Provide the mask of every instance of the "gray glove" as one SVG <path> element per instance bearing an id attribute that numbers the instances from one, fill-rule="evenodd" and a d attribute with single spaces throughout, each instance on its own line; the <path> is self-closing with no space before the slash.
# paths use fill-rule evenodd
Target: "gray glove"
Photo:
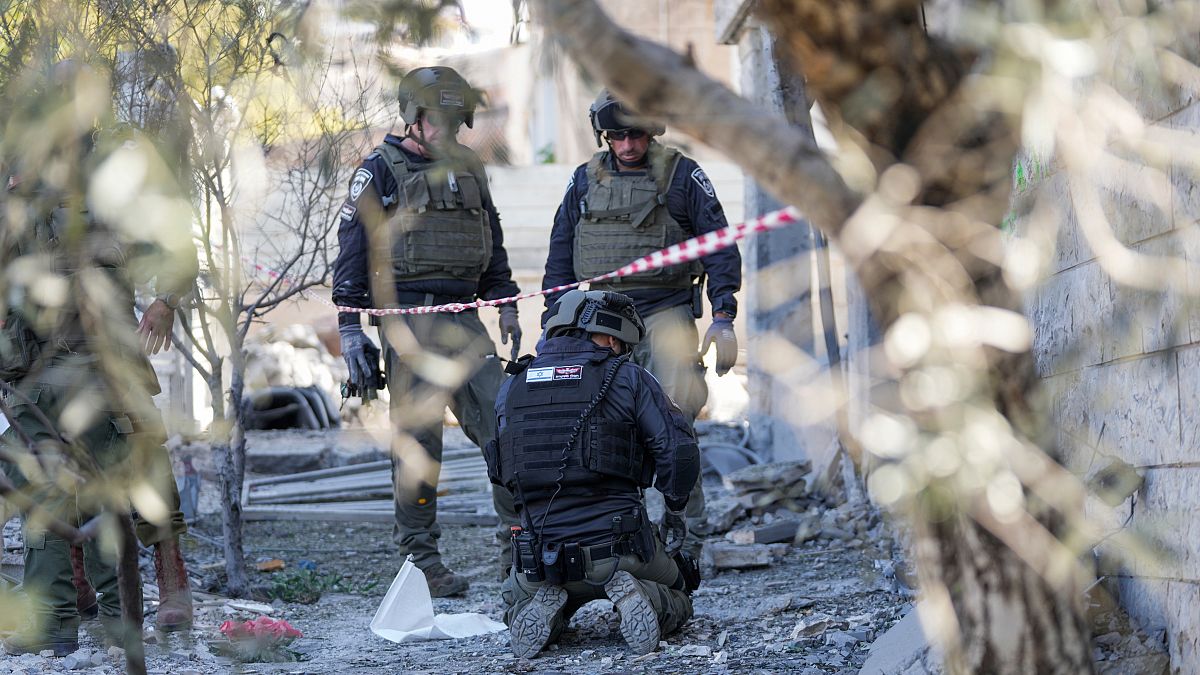
<path id="1" fill-rule="evenodd" d="M 364 333 L 360 324 L 346 324 L 339 327 L 340 338 L 342 353 L 349 370 L 349 383 L 361 389 L 369 389 L 374 388 L 378 369 L 379 350 L 370 339 Z"/>
<path id="2" fill-rule="evenodd" d="M 706 332 L 700 351 L 701 356 L 707 353 L 711 345 L 716 344 L 716 350 L 717 360 L 715 369 L 718 376 L 724 376 L 736 363 L 738 348 L 737 341 L 733 326 L 733 318 L 714 318 L 712 324 Z"/>
<path id="3" fill-rule="evenodd" d="M 667 555 L 673 555 L 682 549 L 688 530 L 683 511 L 672 511 L 668 508 L 664 514 L 661 529 Z"/>
<path id="4" fill-rule="evenodd" d="M 510 336 L 512 340 L 511 359 L 515 361 L 519 357 L 522 332 L 518 317 L 518 310 L 515 304 L 500 305 L 499 312 L 499 327 L 503 344 L 508 344 Z"/>

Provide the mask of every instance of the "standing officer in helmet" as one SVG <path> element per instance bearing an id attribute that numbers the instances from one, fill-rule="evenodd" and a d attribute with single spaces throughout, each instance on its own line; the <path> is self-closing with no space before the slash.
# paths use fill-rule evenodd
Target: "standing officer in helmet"
<path id="1" fill-rule="evenodd" d="M 631 360 L 646 331 L 629 297 L 614 292 L 570 290 L 552 307 L 537 357 L 524 357 L 501 389 L 496 405 L 500 438 L 485 451 L 491 480 L 512 490 L 522 523 L 513 529 L 515 573 L 504 581 L 503 593 L 513 652 L 528 659 L 558 638 L 572 616 L 585 602 L 608 597 L 620 614 L 622 635 L 635 654 L 648 653 L 692 616 L 690 593 L 699 582 L 698 569 L 681 551 L 687 530 L 683 512 L 699 474 L 699 453 L 690 422 L 649 372 Z M 662 534 L 651 528 L 641 491 L 652 484 L 664 495 L 667 511 Z"/>
<path id="2" fill-rule="evenodd" d="M 512 277 L 499 220 L 481 161 L 470 149 L 455 142 L 460 125 L 471 127 L 481 96 L 453 68 L 421 67 L 406 74 L 399 86 L 400 115 L 404 123 L 404 135 L 388 134 L 355 172 L 341 214 L 338 255 L 334 271 L 333 301 L 341 306 L 406 308 L 507 297 L 520 292 Z M 409 554 L 424 573 L 435 598 L 466 591 L 469 582 L 445 568 L 436 544 L 442 533 L 436 520 L 437 484 L 443 446 L 443 409 L 448 403 L 469 439 L 482 447 L 495 437 L 494 403 L 503 375 L 493 344 L 475 310 L 461 312 L 388 317 L 381 322 L 393 427 L 392 454 L 396 525 L 393 533 L 402 555 Z M 362 330 L 359 313 L 339 314 L 342 351 L 348 365 L 351 385 L 373 389 L 377 383 L 379 351 Z M 497 486 L 492 497 L 502 522 L 501 559 L 507 560 L 508 524 L 515 520 L 510 494 Z M 512 340 L 514 359 L 522 336 L 515 303 L 499 307 L 502 341 Z"/>
<path id="3" fill-rule="evenodd" d="M 635 115 L 605 90 L 590 107 L 590 118 L 598 147 L 603 139 L 608 146 L 575 170 L 554 220 L 542 288 L 549 288 L 603 274 L 638 258 L 691 237 L 727 227 L 726 217 L 709 179 L 695 161 L 653 139 L 665 128 L 637 123 Z M 692 263 L 593 284 L 594 289 L 613 289 L 629 296 L 646 323 L 647 338 L 634 349 L 632 360 L 649 370 L 692 423 L 707 400 L 707 390 L 697 352 L 698 336 L 695 320 L 701 317 L 704 276 L 708 277 L 708 295 L 712 308 L 712 322 L 705 335 L 701 354 L 716 344 L 717 375 L 728 373 L 737 359 L 737 344 L 732 325 L 738 307 L 734 295 L 741 285 L 741 259 L 737 248 L 729 248 Z M 688 522 L 694 529 L 704 518 L 703 492 L 697 483 L 688 506 Z M 701 542 L 693 535 L 686 546 L 696 556 Z M 548 305 L 557 297 L 547 296 Z"/>

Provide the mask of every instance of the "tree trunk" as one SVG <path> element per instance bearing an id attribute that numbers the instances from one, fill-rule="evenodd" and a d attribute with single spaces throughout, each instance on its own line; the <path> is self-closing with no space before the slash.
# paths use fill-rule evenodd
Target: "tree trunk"
<path id="1" fill-rule="evenodd" d="M 142 638 L 143 606 L 142 586 L 138 560 L 138 544 L 131 516 L 127 512 L 118 516 L 118 521 L 121 541 L 118 559 L 118 592 L 122 609 L 122 627 L 121 644 L 125 651 L 126 663 L 126 672 L 131 675 L 143 675 L 147 672 Z"/>
<path id="2" fill-rule="evenodd" d="M 225 507 L 225 551 L 231 591 L 236 588 L 240 596 L 249 592 L 249 582 L 244 563 L 243 524 L 241 505 L 241 498 L 245 474 L 246 440 L 242 406 L 243 401 L 245 360 L 240 339 L 235 339 L 231 349 L 230 407 L 226 416 L 230 441 L 228 449 L 226 466 L 223 470 L 223 496 L 229 502 Z M 235 560 L 238 574 L 236 582 L 231 568 Z"/>
<path id="3" fill-rule="evenodd" d="M 242 484 L 244 475 L 244 454 L 235 450 L 233 430 L 228 423 L 223 390 L 223 365 L 220 358 L 213 365 L 208 383 L 213 415 L 212 438 L 212 451 L 219 459 L 219 468 L 222 514 L 222 528 L 228 593 L 235 597 L 246 597 L 249 591 L 249 579 L 245 568 L 241 503 Z"/>

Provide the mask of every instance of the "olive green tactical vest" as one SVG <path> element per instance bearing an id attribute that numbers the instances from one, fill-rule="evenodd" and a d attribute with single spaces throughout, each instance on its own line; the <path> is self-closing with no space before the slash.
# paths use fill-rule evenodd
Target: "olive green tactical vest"
<path id="1" fill-rule="evenodd" d="M 80 262 L 86 260 L 88 265 L 108 272 L 120 297 L 117 307 L 133 306 L 133 288 L 120 272 L 127 262 L 125 248 L 110 229 L 97 223 L 88 211 L 72 211 L 78 207 L 60 205 L 34 220 L 28 235 L 11 240 L 4 254 L 6 265 L 22 257 L 48 274 L 69 279 L 78 272 Z M 0 329 L 0 380 L 15 381 L 23 378 L 38 359 L 49 351 L 67 351 L 82 355 L 90 352 L 92 341 L 69 300 L 64 311 L 38 309 L 36 304 L 7 307 Z M 132 356 L 144 370 L 150 366 L 141 353 Z M 20 300 L 28 290 L 17 289 L 13 297 Z"/>
<path id="2" fill-rule="evenodd" d="M 641 174 L 617 175 L 609 169 L 609 151 L 597 152 L 587 164 L 587 193 L 581 201 L 581 215 L 575 231 L 573 256 L 575 277 L 580 280 L 602 275 L 658 250 L 687 239 L 688 235 L 668 212 L 667 195 L 681 156 L 677 150 L 652 143 L 649 152 L 649 171 Z M 702 269 L 698 262 L 617 278 L 593 285 L 592 289 L 667 288 L 689 288 Z"/>
<path id="3" fill-rule="evenodd" d="M 461 280 L 477 283 L 491 260 L 492 240 L 489 216 L 484 206 L 481 185 L 484 178 L 468 170 L 454 170 L 448 161 L 435 161 L 426 168 L 414 169 L 403 151 L 387 142 L 375 148 L 390 164 L 397 186 L 396 201 L 386 207 L 388 237 L 375 246 L 385 247 L 384 255 L 391 255 L 393 280 Z"/>

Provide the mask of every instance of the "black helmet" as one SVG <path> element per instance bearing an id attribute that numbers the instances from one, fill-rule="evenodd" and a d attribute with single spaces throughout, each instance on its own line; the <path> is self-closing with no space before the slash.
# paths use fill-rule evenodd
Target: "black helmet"
<path id="1" fill-rule="evenodd" d="M 471 87 L 467 81 L 452 68 L 443 66 L 433 66 L 416 68 L 405 75 L 399 86 L 398 97 L 401 117 L 407 125 L 417 124 L 421 110 L 431 110 L 458 115 L 468 128 L 473 127 L 473 118 L 475 110 L 482 100 L 481 93 Z"/>
<path id="2" fill-rule="evenodd" d="M 666 131 L 663 125 L 650 123 L 634 124 L 638 116 L 615 98 L 607 89 L 603 89 L 589 108 L 589 116 L 598 148 L 602 145 L 601 138 L 603 131 L 618 131 L 636 128 L 644 130 L 651 136 L 660 135 Z"/>
<path id="3" fill-rule="evenodd" d="M 633 301 L 626 295 L 609 291 L 585 291 L 574 289 L 560 297 L 555 306 L 554 312 L 545 325 L 545 335 L 547 339 L 569 330 L 578 329 L 590 333 L 606 334 L 615 337 L 630 346 L 636 345 L 643 339 L 645 332 L 644 323 L 634 308 Z"/>

